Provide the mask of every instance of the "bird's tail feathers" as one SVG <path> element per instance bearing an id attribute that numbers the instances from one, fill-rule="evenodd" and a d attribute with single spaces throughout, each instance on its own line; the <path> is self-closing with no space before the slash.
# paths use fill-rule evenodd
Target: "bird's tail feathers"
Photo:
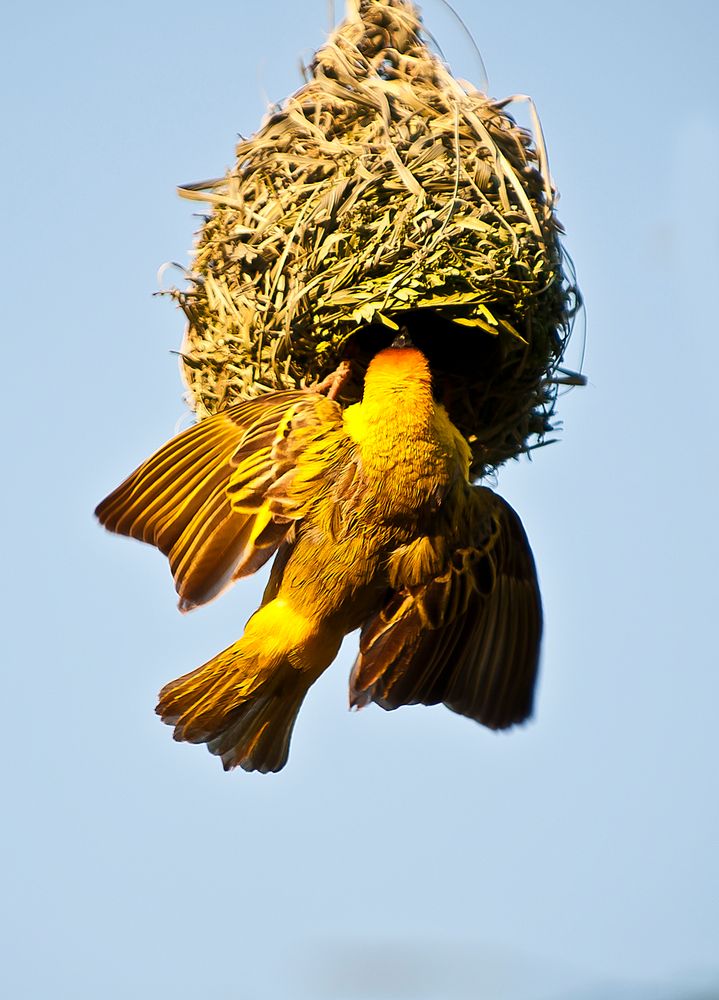
<path id="1" fill-rule="evenodd" d="M 241 640 L 198 669 L 166 685 L 161 691 L 156 711 L 165 723 L 174 726 L 175 740 L 206 744 L 211 752 L 221 757 L 225 771 L 239 765 L 246 770 L 278 771 L 286 764 L 294 722 L 311 680 L 285 660 L 259 666 L 256 657 L 248 655 Z"/>
<path id="2" fill-rule="evenodd" d="M 176 740 L 207 744 L 210 751 L 220 757 L 226 770 L 240 765 L 244 770 L 277 771 L 285 764 L 295 719 L 308 689 L 335 657 L 342 639 L 342 631 L 316 623 L 295 611 L 282 600 L 276 599 L 262 606 L 248 622 L 242 638 L 198 669 L 166 685 L 161 692 L 156 711 L 165 723 L 174 726 Z"/>
<path id="3" fill-rule="evenodd" d="M 226 717 L 224 729 L 207 742 L 209 751 L 221 757 L 225 771 L 239 765 L 246 771 L 256 770 L 262 773 L 279 771 L 287 762 L 291 737 L 296 719 L 308 687 L 295 685 L 292 691 L 271 691 L 265 694 L 260 693 L 254 698 L 232 712 Z"/>

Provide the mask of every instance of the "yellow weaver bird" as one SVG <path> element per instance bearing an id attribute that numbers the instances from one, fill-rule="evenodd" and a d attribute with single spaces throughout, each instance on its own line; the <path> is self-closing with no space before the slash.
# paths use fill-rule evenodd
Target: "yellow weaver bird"
<path id="1" fill-rule="evenodd" d="M 525 720 L 531 712 L 542 628 L 541 604 L 533 557 L 519 517 L 498 495 L 469 481 L 470 448 L 433 395 L 430 365 L 421 352 L 400 338 L 373 358 L 366 372 L 362 401 L 345 409 L 332 399 L 313 391 L 280 391 L 229 407 L 178 435 L 142 465 L 96 509 L 105 528 L 156 545 L 169 559 L 183 612 L 210 600 L 238 578 L 252 573 L 278 551 L 260 608 L 251 616 L 240 639 L 203 666 L 163 687 L 156 711 L 180 740 L 205 744 L 229 768 L 275 772 L 285 765 L 296 715 L 310 686 L 334 660 L 345 635 L 361 627 L 360 649 L 350 677 L 350 706 L 375 702 L 388 711 L 407 704 L 442 704 L 491 728 L 502 729 Z"/>

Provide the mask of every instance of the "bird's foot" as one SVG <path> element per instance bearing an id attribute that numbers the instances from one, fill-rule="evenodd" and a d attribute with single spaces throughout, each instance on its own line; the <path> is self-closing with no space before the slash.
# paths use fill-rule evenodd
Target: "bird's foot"
<path id="1" fill-rule="evenodd" d="M 328 398 L 334 400 L 339 394 L 350 379 L 352 372 L 351 360 L 343 359 L 335 370 L 320 382 L 310 387 L 312 391 L 326 394 Z"/>

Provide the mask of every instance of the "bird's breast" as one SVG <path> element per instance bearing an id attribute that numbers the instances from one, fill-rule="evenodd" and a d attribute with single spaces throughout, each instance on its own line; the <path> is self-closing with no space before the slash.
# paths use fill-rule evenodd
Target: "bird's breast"
<path id="1" fill-rule="evenodd" d="M 371 520 L 392 521 L 402 518 L 414 521 L 437 509 L 448 491 L 449 486 L 461 472 L 461 460 L 448 442 L 439 440 L 424 428 L 419 429 L 411 427 L 401 428 L 402 433 L 397 433 L 397 428 L 378 428 L 376 433 L 368 433 L 358 444 L 367 500 L 372 507 Z"/>

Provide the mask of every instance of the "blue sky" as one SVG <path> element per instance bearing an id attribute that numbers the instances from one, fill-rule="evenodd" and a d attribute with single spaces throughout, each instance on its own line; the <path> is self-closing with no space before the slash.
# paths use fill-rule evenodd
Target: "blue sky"
<path id="1" fill-rule="evenodd" d="M 706 1000 L 719 996 L 719 811 L 717 792 L 718 480 L 715 424 L 719 354 L 715 301 L 719 266 L 717 8 L 714 3 L 483 4 L 454 0 L 483 53 L 492 94 L 530 93 L 538 104 L 560 193 L 560 212 L 587 304 L 589 386 L 561 400 L 562 441 L 502 470 L 497 486 L 523 517 L 540 567 L 547 627 L 536 719 L 513 735 L 492 734 L 440 708 L 347 713 L 347 679 L 354 639 L 313 690 L 300 715 L 288 768 L 277 776 L 228 774 L 201 748 L 175 745 L 153 713 L 157 689 L 236 639 L 258 599 L 262 581 L 246 582 L 208 608 L 181 618 L 165 561 L 153 550 L 105 535 L 92 521 L 93 505 L 174 431 L 184 412 L 176 360 L 183 320 L 167 299 L 153 297 L 163 261 L 186 262 L 197 221 L 174 185 L 217 175 L 231 162 L 236 133 L 251 134 L 267 106 L 297 88 L 299 63 L 324 37 L 329 17 L 325 0 L 185 3 L 52 5 L 41 1 L 6 13 L 3 191 L 5 465 L 4 765 L 2 995 L 14 998 L 216 998 L 220 1000 L 455 1000 Z M 456 25 L 435 0 L 424 5 L 428 21 L 460 75 L 478 78 L 480 70 Z"/>

